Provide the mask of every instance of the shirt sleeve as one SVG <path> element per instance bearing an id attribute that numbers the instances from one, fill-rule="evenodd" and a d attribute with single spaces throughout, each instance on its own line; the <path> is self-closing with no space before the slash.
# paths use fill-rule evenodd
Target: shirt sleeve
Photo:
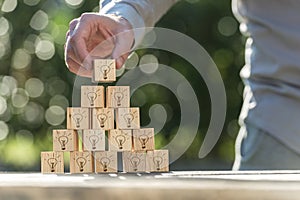
<path id="1" fill-rule="evenodd" d="M 143 38 L 145 34 L 145 27 L 153 27 L 158 20 L 179 0 L 100 0 L 100 14 L 114 14 L 122 17 L 129 21 L 132 26 L 134 30 L 135 42 L 135 46 L 139 44 Z"/>

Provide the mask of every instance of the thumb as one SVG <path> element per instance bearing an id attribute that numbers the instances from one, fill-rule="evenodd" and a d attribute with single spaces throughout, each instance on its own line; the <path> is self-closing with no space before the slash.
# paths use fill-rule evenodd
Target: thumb
<path id="1" fill-rule="evenodd" d="M 121 68 L 124 63 L 126 60 L 131 50 L 131 48 L 133 41 L 133 37 L 131 32 L 129 32 L 133 30 L 129 30 L 120 33 L 116 35 L 115 43 L 115 47 L 112 53 L 112 58 L 116 59 L 116 67 L 117 69 Z"/>

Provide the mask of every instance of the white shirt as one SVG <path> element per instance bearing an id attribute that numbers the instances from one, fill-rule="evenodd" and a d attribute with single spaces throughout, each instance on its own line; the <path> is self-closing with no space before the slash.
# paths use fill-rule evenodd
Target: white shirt
<path id="1" fill-rule="evenodd" d="M 232 10 L 241 24 L 240 28 L 242 33 L 248 36 L 245 53 L 245 65 L 241 71 L 241 76 L 245 83 L 244 102 L 240 117 L 242 123 L 246 122 L 256 126 L 267 132 L 300 154 L 300 13 L 300 0 L 232 0 Z M 101 14 L 113 13 L 121 16 L 125 18 L 132 24 L 133 28 L 148 27 L 152 27 L 163 15 L 170 7 L 176 3 L 176 0 L 105 0 L 100 2 Z M 144 32 L 135 32 L 135 39 L 136 43 L 140 42 L 143 36 Z"/>

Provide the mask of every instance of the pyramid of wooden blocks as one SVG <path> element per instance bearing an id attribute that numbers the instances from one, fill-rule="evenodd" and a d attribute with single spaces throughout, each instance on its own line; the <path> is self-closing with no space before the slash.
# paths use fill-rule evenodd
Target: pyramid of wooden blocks
<path id="1" fill-rule="evenodd" d="M 109 86 L 105 87 L 100 85 L 83 85 L 81 88 L 81 107 L 67 107 L 67 129 L 53 130 L 53 151 L 45 152 L 41 152 L 41 169 L 42 173 L 64 173 L 64 153 L 70 153 L 70 173 L 107 173 L 118 172 L 118 152 L 122 154 L 123 172 L 165 172 L 169 171 L 169 157 L 168 150 L 155 150 L 154 128 L 140 128 L 140 113 L 138 107 L 130 107 L 130 86 Z M 102 83 L 114 82 L 116 79 L 116 71 L 115 60 L 107 59 L 99 59 L 94 61 L 93 82 Z M 106 135 L 108 141 L 106 143 Z"/>

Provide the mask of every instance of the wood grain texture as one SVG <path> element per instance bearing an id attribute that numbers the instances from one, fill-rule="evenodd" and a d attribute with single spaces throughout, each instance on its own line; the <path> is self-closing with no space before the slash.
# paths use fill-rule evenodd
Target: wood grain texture
<path id="1" fill-rule="evenodd" d="M 87 151 L 82 152 L 76 151 L 72 151 L 74 152 L 70 152 L 70 173 L 93 173 L 94 171 L 94 167 L 93 156 L 91 152 Z"/>
<path id="2" fill-rule="evenodd" d="M 129 107 L 130 107 L 130 87 L 128 86 L 108 86 L 106 90 L 106 107 L 114 108 Z"/>
<path id="3" fill-rule="evenodd" d="M 140 117 L 139 108 L 137 107 L 133 107 L 129 108 L 117 108 L 116 111 L 116 121 L 117 129 L 139 129 L 140 127 Z"/>
<path id="4" fill-rule="evenodd" d="M 109 130 L 114 129 L 114 109 L 110 108 L 93 108 L 92 111 L 92 129 L 96 129 Z"/>
<path id="5" fill-rule="evenodd" d="M 123 154 L 122 158 L 123 162 L 123 171 L 126 172 L 145 172 L 146 170 L 146 153 L 142 152 L 138 152 L 124 151 Z"/>
<path id="6" fill-rule="evenodd" d="M 146 171 L 153 172 L 168 172 L 169 170 L 169 154 L 168 150 L 155 150 L 153 151 L 147 151 L 146 160 Z"/>
<path id="7" fill-rule="evenodd" d="M 88 108 L 74 107 L 68 107 L 67 110 L 67 129 L 73 129 L 78 130 L 85 129 L 89 129 L 89 110 Z"/>
<path id="8" fill-rule="evenodd" d="M 77 151 L 78 149 L 78 135 L 76 130 L 62 129 L 58 130 L 53 130 L 53 151 L 61 151 L 65 152 L 72 151 Z"/>
<path id="9" fill-rule="evenodd" d="M 105 131 L 103 130 L 97 130 L 91 129 L 87 130 L 83 130 L 82 140 L 83 150 L 86 151 L 104 151 L 105 149 Z"/>
<path id="10" fill-rule="evenodd" d="M 108 138 L 109 150 L 112 151 L 131 151 L 132 149 L 132 130 L 125 130 L 113 129 L 115 130 L 110 130 L 108 133 Z"/>
<path id="11" fill-rule="evenodd" d="M 52 152 L 48 151 L 50 152 L 41 152 L 41 173 L 53 173 L 55 174 L 64 173 L 64 153 L 62 152 Z"/>
<path id="12" fill-rule="evenodd" d="M 94 107 L 103 108 L 105 103 L 105 98 L 104 87 L 102 86 L 88 86 L 84 85 L 86 86 L 81 86 L 81 107 L 88 107 L 92 108 Z"/>
<path id="13" fill-rule="evenodd" d="M 117 152 L 115 151 L 98 151 L 94 153 L 95 159 L 95 172 L 98 173 L 103 173 L 116 172 L 118 171 Z"/>
<path id="14" fill-rule="evenodd" d="M 145 151 L 154 150 L 155 148 L 154 132 L 154 128 L 146 128 L 142 129 L 137 129 L 133 130 L 133 149 L 136 151 Z"/>
<path id="15" fill-rule="evenodd" d="M 96 59 L 94 61 L 94 65 L 93 76 L 92 78 L 93 82 L 112 82 L 116 81 L 116 64 L 114 59 Z"/>
<path id="16" fill-rule="evenodd" d="M 256 171 L 233 171 L 229 170 L 223 171 L 208 171 L 172 171 L 168 173 L 141 173 L 137 175 L 123 173 L 111 175 L 112 174 L 100 174 L 78 175 L 62 174 L 58 175 L 52 174 L 28 173 L 17 172 L 4 172 L 0 173 L 0 189 L 1 199 L 8 200 L 16 200 L 20 199 L 29 200 L 69 200 L 67 199 L 77 200 L 88 199 L 86 200 L 101 199 L 109 200 L 124 199 L 136 200 L 145 199 L 166 200 L 170 199 L 175 200 L 180 200 L 184 199 L 191 200 L 197 199 L 198 200 L 299 200 L 300 192 L 300 172 L 296 170 L 278 170 L 270 171 L 266 170 Z"/>

